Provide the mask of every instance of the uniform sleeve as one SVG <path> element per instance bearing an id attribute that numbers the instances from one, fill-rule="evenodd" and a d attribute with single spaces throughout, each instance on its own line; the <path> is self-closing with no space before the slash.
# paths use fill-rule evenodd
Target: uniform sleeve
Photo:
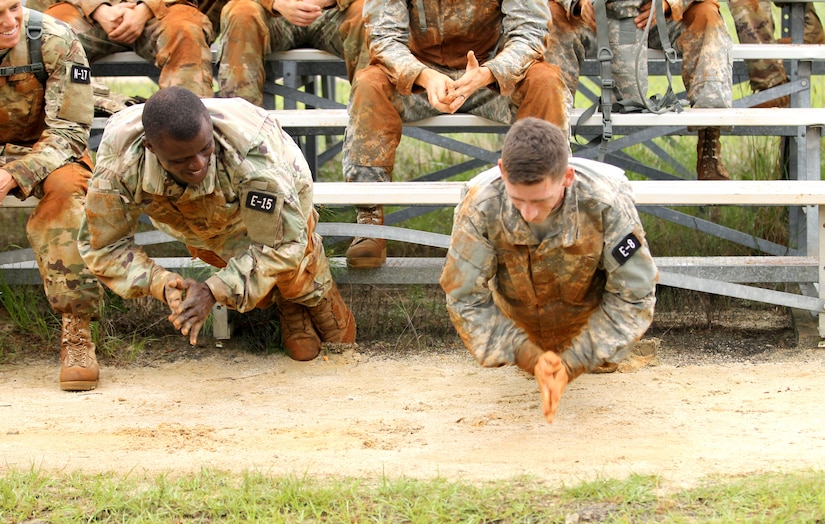
<path id="1" fill-rule="evenodd" d="M 467 197 L 456 211 L 450 245 L 447 255 L 445 267 L 440 278 L 440 284 L 446 295 L 446 303 L 451 320 L 465 345 L 482 366 L 493 367 L 516 363 L 515 350 L 528 342 L 526 333 L 505 316 L 495 303 L 488 284 L 497 271 L 497 260 L 494 248 L 486 236 L 484 228 L 479 225 L 483 222 L 476 219 L 475 202 Z"/>
<path id="2" fill-rule="evenodd" d="M 516 84 L 522 80 L 528 67 L 538 59 L 543 56 L 546 48 L 551 17 L 547 0 L 502 0 L 504 44 L 502 50 L 490 60 L 481 65 L 489 68 L 496 80 L 502 95 L 509 96 L 514 92 Z"/>
<path id="3" fill-rule="evenodd" d="M 630 193 L 629 184 L 624 182 L 614 205 L 605 210 L 605 240 L 601 262 L 607 276 L 605 290 L 600 307 L 590 318 L 581 333 L 574 338 L 570 347 L 561 356 L 571 379 L 608 362 L 618 363 L 625 357 L 632 344 L 641 338 L 653 320 L 655 301 L 655 286 L 658 279 L 658 272 L 646 241 L 644 232 Z"/>
<path id="4" fill-rule="evenodd" d="M 78 238 L 78 249 L 87 266 L 104 285 L 123 298 L 137 298 L 152 295 L 164 302 L 162 287 L 158 291 L 158 284 L 162 284 L 169 273 L 153 261 L 134 241 L 142 208 L 135 200 L 133 188 L 127 187 L 123 180 L 138 180 L 138 167 L 133 168 L 124 173 L 115 170 L 117 151 L 113 151 L 104 136 L 99 149 L 98 158 L 93 177 L 90 182 L 85 204 L 85 214 L 81 222 Z"/>
<path id="5" fill-rule="evenodd" d="M 410 34 L 409 25 L 409 11 L 405 0 L 366 0 L 364 7 L 364 12 L 370 12 L 374 21 L 370 28 L 370 47 L 371 53 L 384 67 L 391 80 L 401 95 L 409 95 L 412 91 L 414 80 L 428 67 L 415 57 L 409 47 Z"/>
<path id="6" fill-rule="evenodd" d="M 229 260 L 228 265 L 206 281 L 217 300 L 241 312 L 254 309 L 261 300 L 268 296 L 273 288 L 278 287 L 283 296 L 300 301 L 306 299 L 306 295 L 319 292 L 310 280 L 305 287 L 296 283 L 315 262 L 315 252 L 309 244 L 309 223 L 314 223 L 314 210 L 312 203 L 311 172 L 300 150 L 279 127 L 262 131 L 262 142 L 248 153 L 245 161 L 237 168 L 240 172 L 241 214 L 251 241 L 249 248 L 244 253 Z"/>
<path id="7" fill-rule="evenodd" d="M 90 72 L 85 54 L 79 41 L 68 30 L 62 35 L 43 33 L 42 52 L 45 69 L 49 73 L 45 88 L 45 128 L 29 154 L 4 166 L 18 184 L 20 191 L 25 198 L 52 172 L 58 168 L 82 157 L 87 147 L 94 112 Z"/>

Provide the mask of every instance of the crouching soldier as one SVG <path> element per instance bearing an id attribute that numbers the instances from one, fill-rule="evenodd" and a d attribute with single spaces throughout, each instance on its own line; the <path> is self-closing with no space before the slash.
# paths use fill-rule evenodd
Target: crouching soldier
<path id="1" fill-rule="evenodd" d="M 102 137 L 79 236 L 79 249 L 90 270 L 106 285 L 125 299 L 150 295 L 170 306 L 169 320 L 193 343 L 216 301 L 241 312 L 278 305 L 284 349 L 295 360 L 311 360 L 319 354 L 321 342 L 353 343 L 355 339 L 355 321 L 333 282 L 320 237 L 315 231 L 318 216 L 314 208 L 311 172 L 300 150 L 270 114 L 242 99 L 201 99 L 183 87 L 166 87 L 153 94 L 146 103 L 129 107 L 112 116 Z M 160 229 L 185 244 L 193 255 L 220 270 L 203 282 L 185 278 L 156 264 L 136 245 L 134 237 L 142 212 Z"/>
<path id="2" fill-rule="evenodd" d="M 103 288 L 86 268 L 75 244 L 92 166 L 87 147 L 93 117 L 92 90 L 89 65 L 82 46 L 68 26 L 50 17 L 24 7 L 20 0 L 0 0 L 0 200 L 10 194 L 23 199 L 33 196 L 40 199 L 26 226 L 27 237 L 34 252 L 49 304 L 62 318 L 60 387 L 64 390 L 92 390 L 98 385 L 99 371 L 90 329 L 90 320 L 98 314 Z"/>

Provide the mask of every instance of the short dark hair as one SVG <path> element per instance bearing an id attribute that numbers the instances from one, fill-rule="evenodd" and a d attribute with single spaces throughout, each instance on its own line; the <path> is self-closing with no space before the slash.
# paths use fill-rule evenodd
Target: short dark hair
<path id="1" fill-rule="evenodd" d="M 528 117 L 515 122 L 505 137 L 501 155 L 502 167 L 511 183 L 529 185 L 537 183 L 549 177 L 562 177 L 567 168 L 570 148 L 567 136 L 559 127 L 547 121 L 532 117 Z"/>
<path id="2" fill-rule="evenodd" d="M 161 89 L 154 93 L 146 102 L 143 110 L 142 119 L 145 135 L 150 141 L 159 139 L 163 135 L 182 141 L 194 138 L 201 132 L 204 120 L 211 122 L 208 110 L 198 96 L 186 88 L 175 86 L 169 86 Z"/>

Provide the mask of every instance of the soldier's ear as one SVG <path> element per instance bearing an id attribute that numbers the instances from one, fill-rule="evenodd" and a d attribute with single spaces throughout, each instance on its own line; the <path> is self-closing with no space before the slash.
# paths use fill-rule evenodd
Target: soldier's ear
<path id="1" fill-rule="evenodd" d="M 148 150 L 154 154 L 154 150 L 152 145 L 150 141 L 145 137 L 144 136 L 143 143 L 144 147 Z"/>

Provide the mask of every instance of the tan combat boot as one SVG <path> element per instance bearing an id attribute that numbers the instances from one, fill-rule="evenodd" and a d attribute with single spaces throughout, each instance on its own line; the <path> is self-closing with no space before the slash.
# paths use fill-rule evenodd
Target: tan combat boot
<path id="1" fill-rule="evenodd" d="M 722 162 L 721 157 L 721 144 L 720 139 L 721 133 L 719 128 L 703 128 L 698 131 L 697 152 L 697 178 L 700 180 L 729 180 L 730 176 Z"/>
<path id="2" fill-rule="evenodd" d="M 71 314 L 63 314 L 62 320 L 61 356 L 60 389 L 67 391 L 86 391 L 94 389 L 98 385 L 99 373 L 99 367 L 95 354 L 95 346 L 92 342 L 90 327 L 90 319 L 76 316 Z"/>
<path id="3" fill-rule="evenodd" d="M 311 320 L 308 308 L 302 305 L 279 298 L 277 305 L 279 311 L 280 329 L 282 345 L 290 357 L 299 361 L 306 361 L 314 359 L 320 352 L 320 340 Z"/>
<path id="4" fill-rule="evenodd" d="M 356 323 L 352 313 L 343 300 L 334 281 L 332 288 L 324 297 L 319 304 L 308 309 L 314 325 L 322 341 L 338 343 L 354 343 L 356 334 Z"/>
<path id="5" fill-rule="evenodd" d="M 385 239 L 379 239 L 360 237 L 355 237 L 346 252 L 347 266 L 354 268 L 376 268 L 380 267 L 385 263 L 387 254 Z M 362 224 L 383 225 L 384 219 L 383 206 L 377 206 L 373 207 L 357 207 L 357 223 Z"/>

